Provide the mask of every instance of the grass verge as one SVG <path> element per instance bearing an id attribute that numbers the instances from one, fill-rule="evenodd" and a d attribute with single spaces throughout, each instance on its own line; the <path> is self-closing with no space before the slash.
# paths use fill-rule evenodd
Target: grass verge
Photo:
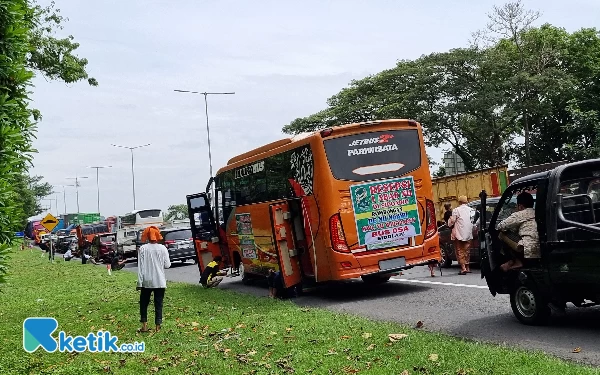
<path id="1" fill-rule="evenodd" d="M 206 290 L 194 285 L 170 283 L 166 291 L 163 330 L 155 334 L 136 333 L 139 318 L 138 305 L 139 294 L 135 290 L 136 274 L 116 271 L 110 277 L 104 268 L 59 260 L 52 265 L 36 251 L 16 251 L 10 261 L 11 273 L 0 297 L 0 374 L 94 374 L 103 373 L 126 374 L 292 374 L 448 374 L 452 375 L 499 374 L 578 374 L 600 374 L 598 370 L 535 353 L 464 341 L 439 334 L 424 332 L 390 323 L 374 322 L 363 318 L 316 309 L 304 309 L 288 302 L 275 301 L 219 290 Z M 145 341 L 146 352 L 134 354 L 108 353 L 47 353 L 40 348 L 30 355 L 23 350 L 22 324 L 26 317 L 55 317 L 59 324 L 58 330 L 74 336 L 105 329 L 119 338 L 119 343 Z M 408 336 L 391 343 L 388 334 L 403 334 Z M 151 304 L 149 317 L 152 322 L 153 312 Z"/>

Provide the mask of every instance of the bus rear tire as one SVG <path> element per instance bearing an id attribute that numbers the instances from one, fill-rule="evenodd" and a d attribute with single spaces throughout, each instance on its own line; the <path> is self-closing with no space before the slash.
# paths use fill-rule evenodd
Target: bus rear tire
<path id="1" fill-rule="evenodd" d="M 366 276 L 361 276 L 362 280 L 367 284 L 374 285 L 382 284 L 388 282 L 390 279 L 392 275 L 368 275 Z"/>

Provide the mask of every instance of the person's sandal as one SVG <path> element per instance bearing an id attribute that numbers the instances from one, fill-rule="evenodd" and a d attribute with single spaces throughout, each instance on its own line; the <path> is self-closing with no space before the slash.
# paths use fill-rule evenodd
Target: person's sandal
<path id="1" fill-rule="evenodd" d="M 467 272 L 465 271 L 460 271 L 458 275 L 467 275 Z"/>

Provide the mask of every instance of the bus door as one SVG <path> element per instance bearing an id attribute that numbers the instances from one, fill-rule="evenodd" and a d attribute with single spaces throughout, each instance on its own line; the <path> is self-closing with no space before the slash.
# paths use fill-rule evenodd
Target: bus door
<path id="1" fill-rule="evenodd" d="M 292 213 L 287 202 L 283 202 L 270 205 L 270 211 L 275 248 L 278 258 L 278 262 L 284 286 L 288 288 L 301 283 L 302 279 L 302 275 L 300 267 L 300 255 L 296 246 L 293 233 L 294 229 L 292 219 Z"/>
<path id="2" fill-rule="evenodd" d="M 190 224 L 193 237 L 194 245 L 198 261 L 198 265 L 200 273 L 204 270 L 205 266 L 212 261 L 214 257 L 221 254 L 220 240 L 217 235 L 218 233 L 212 213 L 208 197 L 205 193 L 201 193 L 187 196 Z"/>

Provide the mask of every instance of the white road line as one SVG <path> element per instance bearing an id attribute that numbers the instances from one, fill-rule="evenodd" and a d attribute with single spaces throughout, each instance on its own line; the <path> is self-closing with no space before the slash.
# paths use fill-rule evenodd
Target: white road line
<path id="1" fill-rule="evenodd" d="M 401 278 L 391 278 L 390 281 L 399 282 L 415 283 L 426 284 L 436 285 L 451 286 L 471 288 L 484 289 L 488 289 L 488 286 L 475 285 L 469 284 L 463 284 L 443 282 L 432 281 L 422 280 L 411 279 Z"/>

